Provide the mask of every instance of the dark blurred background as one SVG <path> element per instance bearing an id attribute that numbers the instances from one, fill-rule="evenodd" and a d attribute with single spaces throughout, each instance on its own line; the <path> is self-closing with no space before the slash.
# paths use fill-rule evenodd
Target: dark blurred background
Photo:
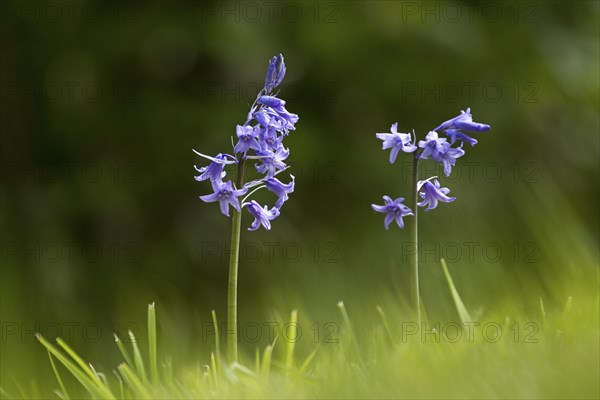
<path id="1" fill-rule="evenodd" d="M 470 106 L 476 121 L 491 124 L 491 131 L 475 135 L 480 144 L 467 150 L 451 176 L 440 178 L 458 200 L 421 215 L 422 294 L 430 319 L 452 319 L 452 304 L 437 260 L 445 257 L 466 303 L 481 313 L 507 301 L 533 316 L 541 296 L 549 308 L 562 306 L 567 296 L 592 299 L 598 289 L 599 191 L 599 5 L 597 1 L 460 2 L 382 1 L 208 2 L 182 1 L 72 2 L 2 1 L 1 6 L 1 251 L 2 385 L 10 388 L 14 380 L 27 384 L 51 373 L 44 353 L 32 333 L 64 337 L 86 356 L 111 369 L 119 358 L 116 351 L 106 352 L 114 332 L 132 329 L 143 337 L 146 303 L 157 302 L 162 341 L 180 344 L 180 357 L 191 356 L 212 309 L 225 319 L 230 220 L 219 213 L 217 204 L 203 204 L 197 197 L 210 191 L 209 184 L 195 182 L 193 165 L 204 165 L 191 148 L 208 154 L 229 151 L 236 124 L 244 122 L 248 108 L 262 85 L 270 56 L 283 52 L 288 70 L 280 95 L 301 119 L 286 143 L 297 188 L 270 231 L 243 232 L 240 271 L 240 321 L 262 321 L 297 307 L 307 323 L 337 319 L 336 302 L 342 299 L 355 314 L 370 315 L 378 302 L 393 301 L 401 308 L 408 302 L 407 230 L 383 230 L 383 217 L 369 208 L 384 195 L 409 197 L 410 156 L 401 155 L 393 166 L 375 136 L 397 121 L 401 132 L 415 131 L 418 137 Z M 432 164 L 424 164 L 421 177 L 444 174 Z M 245 215 L 244 228 L 252 221 Z"/>

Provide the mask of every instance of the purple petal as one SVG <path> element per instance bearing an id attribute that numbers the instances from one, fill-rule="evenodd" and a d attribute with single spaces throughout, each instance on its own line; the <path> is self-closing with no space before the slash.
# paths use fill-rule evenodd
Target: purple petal
<path id="1" fill-rule="evenodd" d="M 387 211 L 387 207 L 386 206 L 382 206 L 374 204 L 371 204 L 372 209 L 377 212 L 384 213 L 388 212 Z"/>
<path id="2" fill-rule="evenodd" d="M 220 209 L 223 214 L 228 217 L 230 216 L 229 211 L 229 204 L 227 200 L 226 199 L 223 199 L 219 200 Z"/>
<path id="3" fill-rule="evenodd" d="M 391 151 L 390 154 L 389 162 L 393 164 L 395 161 L 400 150 L 400 146 L 394 146 Z"/>
<path id="4" fill-rule="evenodd" d="M 389 214 L 386 215 L 384 222 L 385 229 L 388 230 L 389 228 L 390 223 L 395 219 L 394 214 L 389 213 Z"/>
<path id="5" fill-rule="evenodd" d="M 212 194 L 200 196 L 199 197 L 201 200 L 208 203 L 213 202 L 218 200 L 217 194 L 216 193 L 212 193 Z"/>

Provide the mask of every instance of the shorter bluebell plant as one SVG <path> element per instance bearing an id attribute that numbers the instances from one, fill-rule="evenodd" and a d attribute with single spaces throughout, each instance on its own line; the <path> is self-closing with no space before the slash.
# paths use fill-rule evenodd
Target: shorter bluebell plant
<path id="1" fill-rule="evenodd" d="M 425 212 L 435 209 L 440 202 L 453 202 L 457 198 L 449 196 L 450 190 L 442 186 L 435 176 L 419 181 L 418 170 L 420 160 L 430 159 L 443 166 L 445 176 L 449 176 L 458 159 L 466 154 L 463 148 L 464 142 L 474 147 L 477 141 L 466 133 L 489 131 L 490 125 L 474 122 L 469 108 L 457 116 L 444 122 L 428 133 L 423 140 L 417 141 L 415 134 L 399 133 L 397 122 L 390 127 L 390 133 L 377 133 L 376 138 L 383 141 L 382 146 L 383 150 L 390 149 L 389 162 L 394 164 L 400 151 L 413 154 L 412 210 L 404 202 L 404 198 L 400 197 L 393 200 L 388 196 L 383 196 L 385 205 L 371 204 L 373 211 L 385 214 L 384 227 L 388 230 L 390 225 L 394 220 L 400 229 L 404 227 L 403 217 L 412 215 L 413 219 L 411 234 L 412 249 L 411 270 L 412 301 L 417 322 L 421 324 L 421 313 L 419 287 L 418 260 L 418 207 L 426 207 Z M 440 137 L 441 132 L 446 137 Z M 422 200 L 418 201 L 419 195 Z"/>

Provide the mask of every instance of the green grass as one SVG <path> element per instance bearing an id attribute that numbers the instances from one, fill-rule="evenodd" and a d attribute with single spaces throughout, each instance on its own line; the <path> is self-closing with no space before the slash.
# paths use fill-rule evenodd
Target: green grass
<path id="1" fill-rule="evenodd" d="M 290 340 L 298 337 L 303 315 L 294 309 L 286 319 L 279 317 L 274 340 L 255 352 L 241 351 L 238 363 L 229 364 L 222 358 L 219 339 L 215 341 L 213 350 L 193 364 L 170 362 L 168 349 L 161 349 L 154 304 L 148 306 L 147 348 L 131 331 L 127 345 L 115 335 L 116 346 L 109 351 L 121 352 L 123 361 L 111 370 L 98 371 L 63 340 L 50 341 L 38 335 L 40 347 L 48 352 L 57 390 L 53 393 L 33 393 L 20 389 L 20 393 L 1 392 L 3 398 L 22 397 L 63 398 L 131 399 L 148 398 L 337 398 L 360 397 L 421 398 L 598 398 L 598 310 L 598 293 L 578 291 L 579 295 L 564 298 L 560 307 L 546 307 L 542 298 L 530 300 L 539 306 L 532 315 L 526 315 L 517 304 L 507 302 L 485 312 L 475 321 L 463 301 L 446 265 L 441 263 L 449 290 L 439 296 L 454 304 L 454 311 L 445 322 L 428 322 L 424 330 L 414 331 L 418 327 L 405 317 L 410 311 L 394 301 L 372 306 L 372 314 L 356 312 L 342 302 L 338 302 L 339 329 L 333 342 L 315 341 L 305 329 L 301 340 Z M 215 329 L 219 327 L 217 316 L 213 310 L 212 319 Z M 457 338 L 457 327 L 463 327 L 462 337 Z"/>

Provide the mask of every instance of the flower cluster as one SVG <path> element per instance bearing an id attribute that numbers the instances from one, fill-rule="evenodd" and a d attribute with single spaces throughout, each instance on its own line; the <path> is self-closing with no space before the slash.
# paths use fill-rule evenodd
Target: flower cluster
<path id="1" fill-rule="evenodd" d="M 248 230 L 255 230 L 262 226 L 269 231 L 273 219 L 280 215 L 280 209 L 288 198 L 289 193 L 294 191 L 294 176 L 290 175 L 291 179 L 290 183 L 283 183 L 275 176 L 287 168 L 285 161 L 291 152 L 283 146 L 283 139 L 294 129 L 299 118 L 296 114 L 290 113 L 285 107 L 286 102 L 278 97 L 274 90 L 282 83 L 286 70 L 283 55 L 273 56 L 270 61 L 263 88 L 252 105 L 245 124 L 236 126 L 237 143 L 233 147 L 233 155 L 219 153 L 214 158 L 193 150 L 198 155 L 211 161 L 209 165 L 201 168 L 195 167 L 199 174 L 194 178 L 198 181 L 210 180 L 213 193 L 199 197 L 204 202 L 219 202 L 221 212 L 228 217 L 230 205 L 239 213 L 244 206 L 255 219 Z M 273 207 L 262 206 L 254 200 L 246 201 L 248 197 L 261 188 L 265 188 L 276 195 L 277 199 Z M 259 178 L 246 183 L 242 182 L 244 166 L 247 162 L 254 162 Z M 227 180 L 227 165 L 236 165 L 237 181 Z M 240 201 L 240 197 L 246 194 L 251 189 L 250 193 Z"/>
<path id="2" fill-rule="evenodd" d="M 389 161 L 394 164 L 399 152 L 413 153 L 417 164 L 420 159 L 432 159 L 437 163 L 443 165 L 445 175 L 449 176 L 456 160 L 465 154 L 463 147 L 465 142 L 473 147 L 478 141 L 466 134 L 473 132 L 481 132 L 489 130 L 490 126 L 485 124 L 474 122 L 469 108 L 465 111 L 461 111 L 460 115 L 444 122 L 427 134 L 424 140 L 417 141 L 413 131 L 412 138 L 409 133 L 398 133 L 397 122 L 391 126 L 390 133 L 377 133 L 376 137 L 383 141 L 382 150 L 391 149 Z M 450 189 L 441 186 L 435 176 L 422 181 L 418 181 L 416 189 L 422 200 L 416 204 L 420 207 L 426 207 L 425 212 L 437 207 L 439 201 L 444 202 L 452 202 L 456 198 L 448 196 Z M 386 204 L 380 205 L 371 204 L 374 211 L 386 214 L 384 225 L 387 230 L 394 219 L 399 227 L 403 228 L 404 224 L 402 218 L 414 214 L 410 208 L 403 204 L 404 198 L 393 200 L 388 196 L 382 196 Z M 447 137 L 439 137 L 440 132 Z"/>

